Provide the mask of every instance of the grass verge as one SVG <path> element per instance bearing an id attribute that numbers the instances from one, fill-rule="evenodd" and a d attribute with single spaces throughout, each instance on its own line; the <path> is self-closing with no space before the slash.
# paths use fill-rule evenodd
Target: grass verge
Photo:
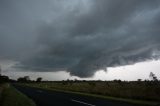
<path id="1" fill-rule="evenodd" d="M 14 87 L 7 85 L 9 87 L 5 87 L 5 88 L 2 93 L 2 106 L 36 106 L 34 102 L 26 96 L 15 89 Z"/>
<path id="2" fill-rule="evenodd" d="M 72 91 L 62 90 L 50 88 L 41 87 L 37 86 L 39 87 L 35 86 L 25 85 L 21 84 L 24 86 L 27 86 L 37 88 L 45 89 L 46 90 L 50 90 L 58 92 L 70 93 L 75 94 L 87 96 L 98 98 L 100 98 L 108 100 L 119 101 L 128 103 L 133 104 L 145 106 L 159 106 L 159 102 L 150 101 L 140 100 L 131 99 L 121 98 L 114 97 L 108 96 L 99 95 L 95 94 L 88 93 L 78 92 Z"/>

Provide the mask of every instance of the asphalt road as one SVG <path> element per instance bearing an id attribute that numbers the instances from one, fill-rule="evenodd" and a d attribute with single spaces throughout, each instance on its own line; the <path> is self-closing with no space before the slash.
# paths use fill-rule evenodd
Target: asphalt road
<path id="1" fill-rule="evenodd" d="M 37 88 L 27 87 L 22 86 L 14 85 L 15 88 L 19 90 L 19 91 L 23 93 L 33 100 L 37 105 L 38 106 L 138 106 L 136 105 L 130 104 L 122 102 L 117 101 L 113 101 L 99 98 L 84 96 L 76 94 L 65 93 L 61 92 L 45 90 Z"/>

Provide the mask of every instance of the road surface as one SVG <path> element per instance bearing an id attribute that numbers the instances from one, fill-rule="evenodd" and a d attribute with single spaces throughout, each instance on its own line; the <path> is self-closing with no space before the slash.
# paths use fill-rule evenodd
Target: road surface
<path id="1" fill-rule="evenodd" d="M 34 101 L 37 105 L 38 106 L 138 106 L 136 105 L 130 104 L 122 102 L 117 101 L 113 101 L 99 98 L 84 96 L 76 94 L 67 93 L 54 91 L 44 90 L 42 89 L 23 86 L 14 85 L 14 87 L 24 94 L 26 95 Z"/>

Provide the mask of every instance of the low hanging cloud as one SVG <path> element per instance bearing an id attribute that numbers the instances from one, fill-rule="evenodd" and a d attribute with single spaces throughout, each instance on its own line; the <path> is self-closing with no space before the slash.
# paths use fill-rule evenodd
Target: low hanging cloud
<path id="1" fill-rule="evenodd" d="M 39 0 L 20 0 L 8 1 L 2 0 L 0 4 L 0 14 L 3 16 L 0 20 L 0 48 L 2 51 L 0 54 L 0 58 L 4 58 L 14 60 L 20 62 L 13 67 L 24 69 L 22 70 L 28 70 L 44 72 L 49 71 L 59 71 L 64 70 L 75 76 L 84 77 L 92 77 L 96 71 L 102 69 L 106 70 L 106 67 L 112 67 L 133 64 L 135 63 L 152 59 L 158 59 L 160 55 L 159 51 L 160 49 L 160 4 L 159 0 L 150 1 L 152 0 L 117 0 L 119 1 L 105 0 L 66 0 L 45 0 L 47 1 Z"/>

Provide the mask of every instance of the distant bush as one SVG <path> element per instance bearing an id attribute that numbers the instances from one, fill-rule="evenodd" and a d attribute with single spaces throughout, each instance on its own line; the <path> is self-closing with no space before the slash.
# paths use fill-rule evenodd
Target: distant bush
<path id="1" fill-rule="evenodd" d="M 10 81 L 8 76 L 0 76 L 0 83 L 10 82 L 8 81 Z"/>
<path id="2" fill-rule="evenodd" d="M 30 82 L 31 81 L 29 76 L 23 76 L 25 77 L 21 77 L 16 80 L 19 82 Z"/>
<path id="3" fill-rule="evenodd" d="M 156 75 L 152 72 L 151 71 L 149 77 L 154 81 L 158 81 L 158 79 Z"/>
<path id="4" fill-rule="evenodd" d="M 40 78 L 39 76 L 36 80 L 36 82 L 41 82 L 42 80 L 41 76 Z"/>

